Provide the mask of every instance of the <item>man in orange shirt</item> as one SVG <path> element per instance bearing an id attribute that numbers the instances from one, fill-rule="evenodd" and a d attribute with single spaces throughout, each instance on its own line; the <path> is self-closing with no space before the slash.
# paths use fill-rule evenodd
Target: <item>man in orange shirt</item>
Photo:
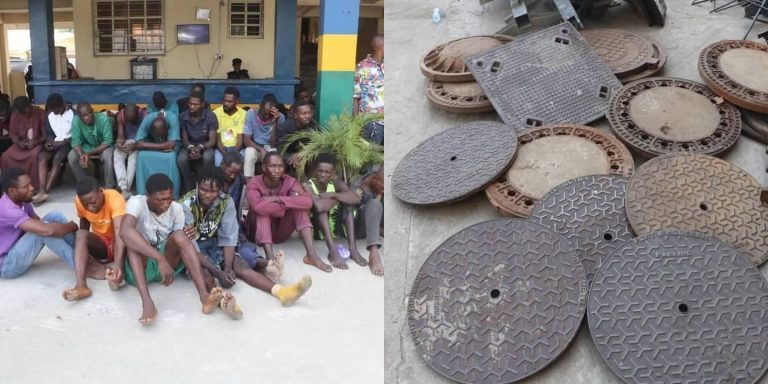
<path id="1" fill-rule="evenodd" d="M 97 279 L 108 279 L 110 288 L 114 290 L 118 289 L 123 278 L 125 247 L 121 239 L 117 234 L 124 214 L 126 202 L 120 192 L 112 189 L 104 189 L 100 187 L 96 179 L 88 176 L 81 179 L 77 184 L 77 196 L 75 202 L 77 214 L 80 218 L 80 229 L 77 231 L 74 250 L 75 268 L 77 278 L 75 288 L 64 290 L 63 297 L 70 302 L 90 297 L 92 293 L 86 282 L 86 277 Z M 107 268 L 105 264 L 114 261 L 114 268 Z"/>

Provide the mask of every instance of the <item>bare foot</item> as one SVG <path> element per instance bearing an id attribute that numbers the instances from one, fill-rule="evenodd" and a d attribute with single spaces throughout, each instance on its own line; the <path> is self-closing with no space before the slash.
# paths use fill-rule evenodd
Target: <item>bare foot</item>
<path id="1" fill-rule="evenodd" d="M 348 266 L 346 262 L 346 259 L 342 258 L 338 253 L 338 252 L 333 251 L 335 252 L 330 252 L 328 259 L 329 261 L 335 268 L 344 270 L 348 269 Z"/>
<path id="2" fill-rule="evenodd" d="M 86 270 L 86 275 L 88 278 L 100 280 L 105 280 L 107 273 L 107 267 L 92 259 L 89 259 Z"/>
<path id="3" fill-rule="evenodd" d="M 155 320 L 157 316 L 157 310 L 153 302 L 151 301 L 148 303 L 143 304 L 143 310 L 142 315 L 139 321 L 142 325 L 148 325 L 152 324 Z"/>
<path id="4" fill-rule="evenodd" d="M 105 275 L 108 282 L 108 285 L 111 290 L 115 291 L 119 289 L 120 287 L 120 283 L 117 279 L 117 275 L 115 270 L 111 268 L 106 268 L 106 273 Z"/>
<path id="5" fill-rule="evenodd" d="M 356 251 L 352 251 L 350 255 L 350 259 L 352 260 L 360 266 L 363 267 L 368 265 L 368 261 L 364 258 L 355 250 Z"/>
<path id="6" fill-rule="evenodd" d="M 204 301 L 202 310 L 204 314 L 209 314 L 215 309 L 217 305 L 219 305 L 223 297 L 223 294 L 221 288 L 215 286 L 210 292 L 208 296 Z"/>
<path id="7" fill-rule="evenodd" d="M 379 253 L 377 252 L 372 252 L 369 256 L 369 266 L 371 273 L 377 276 L 384 276 L 384 270 Z"/>
<path id="8" fill-rule="evenodd" d="M 281 272 L 280 271 L 275 264 L 275 260 L 273 259 L 274 260 L 269 260 L 267 265 L 265 269 L 264 268 L 264 273 L 273 283 L 277 283 L 279 280 L 281 276 Z"/>
<path id="9" fill-rule="evenodd" d="M 324 262 L 318 257 L 316 255 L 312 257 L 306 255 L 303 259 L 303 262 L 308 265 L 314 266 L 321 270 L 321 271 L 328 272 L 332 272 L 332 267 Z"/>
<path id="10" fill-rule="evenodd" d="M 92 296 L 92 291 L 87 287 L 75 287 L 70 289 L 64 290 L 62 293 L 63 298 L 68 301 L 76 301 Z"/>
<path id="11" fill-rule="evenodd" d="M 220 306 L 229 317 L 233 319 L 238 320 L 242 318 L 243 314 L 239 306 L 236 302 L 235 297 L 229 292 L 225 292 L 220 302 Z"/>
<path id="12" fill-rule="evenodd" d="M 284 269 L 285 252 L 282 250 L 278 250 L 278 251 L 274 256 L 274 264 L 275 266 L 279 271 L 282 276 Z"/>

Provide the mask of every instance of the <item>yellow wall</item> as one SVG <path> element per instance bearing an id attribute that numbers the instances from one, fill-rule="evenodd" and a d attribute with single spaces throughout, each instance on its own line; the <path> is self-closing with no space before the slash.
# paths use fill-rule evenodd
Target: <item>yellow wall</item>
<path id="1" fill-rule="evenodd" d="M 207 78 L 213 66 L 212 78 L 226 78 L 226 72 L 231 71 L 231 60 L 237 56 L 243 60 L 242 68 L 248 70 L 251 78 L 270 78 L 274 77 L 275 5 L 275 0 L 264 0 L 264 19 L 263 39 L 228 38 L 228 6 L 219 7 L 217 2 L 206 0 L 164 0 L 164 19 L 166 31 L 166 55 L 150 56 L 158 59 L 158 78 L 180 79 L 189 78 Z M 100 79 L 130 79 L 129 60 L 136 56 L 95 56 L 94 52 L 92 0 L 73 0 L 77 68 L 80 75 Z M 181 45 L 176 47 L 176 24 L 210 24 L 210 43 L 203 45 Z M 209 22 L 195 20 L 195 7 L 211 8 L 211 17 Z M 219 51 L 218 46 L 219 36 L 221 36 L 221 52 L 224 56 L 223 60 L 213 61 L 213 55 Z"/>

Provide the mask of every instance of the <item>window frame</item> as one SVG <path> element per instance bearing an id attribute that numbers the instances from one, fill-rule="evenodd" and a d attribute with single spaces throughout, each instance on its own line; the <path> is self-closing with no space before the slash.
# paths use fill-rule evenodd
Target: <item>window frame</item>
<path id="1" fill-rule="evenodd" d="M 167 52 L 165 0 L 91 0 L 92 9 L 93 32 L 93 50 L 94 56 L 164 56 Z M 148 49 L 131 51 L 131 40 L 146 39 L 151 39 L 160 37 L 160 48 L 152 50 Z M 142 16 L 130 16 L 130 2 L 142 1 L 144 5 L 144 12 Z M 131 30 L 131 20 L 139 19 L 143 21 L 143 35 L 135 36 Z M 158 2 L 160 6 L 160 12 L 159 16 L 147 16 L 147 2 Z M 115 21 L 121 21 L 128 24 L 127 34 L 123 37 L 116 35 Z M 105 17 L 98 17 L 98 5 L 106 3 L 111 5 L 111 16 Z M 115 3 L 124 3 L 128 6 L 128 16 L 115 16 Z M 100 21 L 109 21 L 111 25 L 111 34 L 105 35 L 100 35 L 99 24 Z M 106 52 L 100 50 L 100 43 L 103 38 L 112 39 L 112 51 Z M 154 22 L 155 19 L 159 19 L 160 24 L 159 28 L 160 34 L 149 33 L 148 25 L 150 20 Z M 116 51 L 115 38 L 121 39 L 125 39 L 124 47 L 125 51 Z M 137 40 L 136 44 L 144 44 L 148 45 L 153 44 L 148 42 L 140 43 Z"/>
<path id="2" fill-rule="evenodd" d="M 265 31 L 264 24 L 265 4 L 265 0 L 231 0 L 227 8 L 227 34 L 228 38 L 237 39 L 264 39 Z M 250 4 L 258 4 L 260 8 L 258 16 L 260 20 L 258 26 L 259 30 L 259 34 L 256 36 L 247 35 L 247 27 L 256 25 L 250 25 L 247 21 L 249 13 L 246 7 Z M 232 35 L 232 29 L 233 25 L 232 20 L 232 5 L 241 3 L 245 5 L 247 10 L 240 12 L 233 13 L 237 15 L 243 14 L 244 18 L 244 23 L 242 24 L 238 23 L 233 26 L 243 26 L 245 35 Z"/>

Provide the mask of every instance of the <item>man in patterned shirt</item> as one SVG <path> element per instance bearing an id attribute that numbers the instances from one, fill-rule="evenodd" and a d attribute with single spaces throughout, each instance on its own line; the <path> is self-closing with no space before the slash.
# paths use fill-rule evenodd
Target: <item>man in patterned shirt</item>
<path id="1" fill-rule="evenodd" d="M 376 35 L 372 40 L 371 44 L 373 53 L 367 55 L 366 58 L 356 65 L 355 81 L 353 93 L 353 117 L 360 113 L 371 114 L 384 114 L 384 73 L 383 69 L 384 53 L 384 40 L 382 35 Z M 384 126 L 383 120 L 370 123 L 365 127 L 363 133 L 365 138 L 370 141 L 380 145 L 384 145 Z"/>

